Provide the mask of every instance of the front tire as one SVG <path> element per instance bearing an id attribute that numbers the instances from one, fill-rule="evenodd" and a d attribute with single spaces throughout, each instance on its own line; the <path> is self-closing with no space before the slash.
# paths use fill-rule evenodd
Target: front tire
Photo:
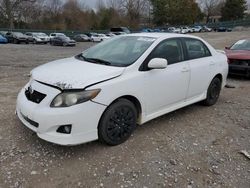
<path id="1" fill-rule="evenodd" d="M 137 116 L 137 111 L 133 103 L 128 100 L 124 99 L 119 99 L 118 101 L 113 104 L 109 107 L 107 109 L 104 113 L 100 121 L 98 128 L 98 136 L 100 141 L 109 145 L 113 146 L 118 145 L 126 141 L 131 135 L 135 129 L 136 128 Z"/>
<path id="2" fill-rule="evenodd" d="M 207 94 L 207 98 L 203 101 L 203 105 L 207 106 L 211 106 L 215 104 L 216 104 L 217 101 L 219 97 L 221 89 L 221 84 L 222 86 L 221 80 L 217 77 L 215 77 L 211 82 L 208 89 Z"/>

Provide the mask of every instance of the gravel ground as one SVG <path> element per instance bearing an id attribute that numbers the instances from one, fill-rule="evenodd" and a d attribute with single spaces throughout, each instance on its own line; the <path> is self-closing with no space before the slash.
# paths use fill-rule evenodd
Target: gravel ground
<path id="1" fill-rule="evenodd" d="M 138 127 L 133 136 L 124 144 L 114 147 L 109 147 L 96 142 L 70 147 L 64 147 L 48 143 L 40 139 L 31 131 L 22 125 L 14 114 L 16 97 L 18 92 L 28 80 L 27 76 L 30 70 L 39 65 L 49 61 L 77 54 L 93 44 L 89 43 L 82 43 L 74 47 L 52 47 L 48 45 L 0 45 L 0 159 L 0 188 L 11 187 L 91 187 L 136 187 L 140 188 L 163 187 L 185 187 L 189 188 L 204 187 L 227 187 L 250 188 L 250 160 L 240 152 L 245 149 L 250 154 L 250 80 L 239 78 L 231 78 L 227 81 L 236 88 L 225 88 L 222 92 L 220 99 L 214 107 L 206 107 L 196 104 L 190 106 L 163 116 Z M 231 33 L 202 33 L 197 35 L 201 36 L 217 48 L 221 49 L 244 37 L 250 37 L 249 32 L 233 32 Z"/>

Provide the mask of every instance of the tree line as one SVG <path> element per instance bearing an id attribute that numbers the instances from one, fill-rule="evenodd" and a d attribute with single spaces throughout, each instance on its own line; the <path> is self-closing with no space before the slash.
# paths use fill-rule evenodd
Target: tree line
<path id="1" fill-rule="evenodd" d="M 84 4 L 84 1 L 76 0 L 0 0 L 0 28 L 14 28 L 37 29 L 68 30 L 96 30 L 107 29 L 114 26 L 127 26 L 134 29 L 138 29 L 144 27 L 148 27 L 172 25 L 188 25 L 203 21 L 208 22 L 210 21 L 211 16 L 220 15 L 222 21 L 241 19 L 245 17 L 244 13 L 247 8 L 247 4 L 246 0 L 201 0 L 198 2 L 194 0 L 114 0 L 98 1 L 95 9 L 91 9 Z"/>

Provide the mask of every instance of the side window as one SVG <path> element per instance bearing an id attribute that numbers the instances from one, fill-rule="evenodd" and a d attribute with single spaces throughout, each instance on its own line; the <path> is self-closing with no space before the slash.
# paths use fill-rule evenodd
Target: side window
<path id="1" fill-rule="evenodd" d="M 183 39 L 185 40 L 185 44 L 187 48 L 188 58 L 191 59 L 195 59 L 211 56 L 211 53 L 207 47 L 202 41 L 195 39 Z"/>
<path id="2" fill-rule="evenodd" d="M 172 64 L 180 62 L 184 60 L 184 57 L 181 42 L 179 39 L 170 39 L 165 41 L 164 41 L 159 44 L 153 51 L 150 59 L 157 58 L 163 58 L 167 60 L 169 65 Z"/>

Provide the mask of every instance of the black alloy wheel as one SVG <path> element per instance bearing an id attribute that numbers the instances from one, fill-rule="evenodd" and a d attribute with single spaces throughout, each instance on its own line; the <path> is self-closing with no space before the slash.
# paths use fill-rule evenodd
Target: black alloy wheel
<path id="1" fill-rule="evenodd" d="M 207 106 L 211 106 L 215 104 L 217 101 L 219 97 L 221 90 L 221 84 L 222 86 L 221 80 L 217 77 L 215 77 L 210 84 L 207 92 L 207 97 L 203 102 L 203 104 Z"/>
<path id="2" fill-rule="evenodd" d="M 126 141 L 131 135 L 135 129 L 136 127 L 137 115 L 137 111 L 133 103 L 128 100 L 124 99 L 119 99 L 119 100 L 110 106 L 105 112 L 102 117 L 98 127 L 98 132 L 99 140 L 109 145 L 115 146 L 120 144 Z"/>

